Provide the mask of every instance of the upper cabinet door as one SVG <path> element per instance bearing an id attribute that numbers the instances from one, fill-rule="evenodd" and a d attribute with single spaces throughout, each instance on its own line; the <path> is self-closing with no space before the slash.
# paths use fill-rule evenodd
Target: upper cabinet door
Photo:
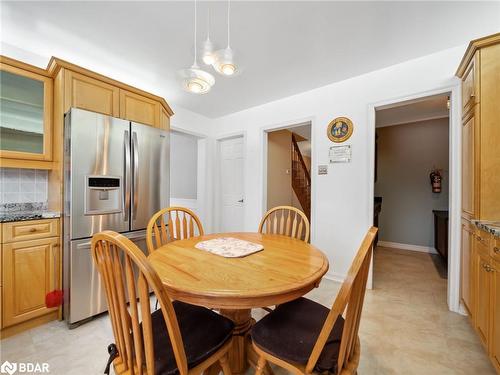
<path id="1" fill-rule="evenodd" d="M 119 117 L 119 88 L 94 78 L 68 70 L 65 71 L 65 103 L 64 107 L 66 112 L 72 107 L 79 108 L 115 117 Z"/>
<path id="2" fill-rule="evenodd" d="M 160 106 L 159 102 L 129 91 L 120 89 L 120 117 L 124 119 L 143 124 L 159 127 L 160 121 Z"/>
<path id="3" fill-rule="evenodd" d="M 475 174 L 476 160 L 475 155 L 476 151 L 475 144 L 475 117 L 471 116 L 469 119 L 465 120 L 462 126 L 462 211 L 468 219 L 477 218 L 476 206 L 475 202 L 476 194 L 476 181 Z"/>
<path id="4" fill-rule="evenodd" d="M 470 63 L 465 72 L 462 78 L 462 99 L 463 117 L 467 114 L 479 100 L 478 80 L 477 77 L 479 68 L 476 64 L 474 57 Z"/>
<path id="5" fill-rule="evenodd" d="M 51 133 L 52 127 L 52 105 L 53 83 L 51 78 L 5 64 L 0 63 L 0 86 L 1 90 L 0 101 L 0 158 L 6 158 L 50 161 L 52 157 L 51 143 L 52 139 Z"/>

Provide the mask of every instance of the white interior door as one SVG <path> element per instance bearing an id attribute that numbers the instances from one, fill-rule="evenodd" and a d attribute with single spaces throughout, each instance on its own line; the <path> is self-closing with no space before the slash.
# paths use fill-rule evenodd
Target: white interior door
<path id="1" fill-rule="evenodd" d="M 220 141 L 219 165 L 220 175 L 219 185 L 220 189 L 220 232 L 227 232 L 244 231 L 244 150 L 243 137 L 238 137 Z"/>

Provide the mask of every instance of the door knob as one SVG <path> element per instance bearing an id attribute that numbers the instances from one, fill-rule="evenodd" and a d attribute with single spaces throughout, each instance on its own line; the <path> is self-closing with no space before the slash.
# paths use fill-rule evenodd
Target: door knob
<path id="1" fill-rule="evenodd" d="M 242 199 L 238 200 L 239 203 L 243 203 L 244 201 L 244 199 Z"/>
<path id="2" fill-rule="evenodd" d="M 494 247 L 493 249 L 495 253 L 498 253 L 496 254 L 500 253 L 500 248 L 498 247 Z"/>

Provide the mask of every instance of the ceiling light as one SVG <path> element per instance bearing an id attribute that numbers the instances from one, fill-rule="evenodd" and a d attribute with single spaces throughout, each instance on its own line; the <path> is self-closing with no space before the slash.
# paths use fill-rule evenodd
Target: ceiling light
<path id="1" fill-rule="evenodd" d="M 234 54 L 234 50 L 231 49 L 230 44 L 230 0 L 228 0 L 227 17 L 227 48 L 219 50 L 215 52 L 215 61 L 213 65 L 214 69 L 220 74 L 227 76 L 233 76 L 241 71 L 235 63 Z"/>
<path id="2" fill-rule="evenodd" d="M 195 64 L 191 68 L 180 70 L 178 73 L 181 83 L 182 88 L 186 91 L 197 94 L 204 94 L 210 91 L 211 87 L 215 84 L 215 78 L 209 73 L 202 70 Z"/>
<path id="3" fill-rule="evenodd" d="M 215 63 L 214 46 L 210 39 L 210 9 L 208 9 L 207 32 L 207 39 L 205 40 L 203 44 L 202 57 L 203 62 L 207 65 L 211 65 Z"/>
<path id="4" fill-rule="evenodd" d="M 215 63 L 214 47 L 212 42 L 207 38 L 204 43 L 203 46 L 203 53 L 202 58 L 203 62 L 207 65 L 211 65 Z"/>
<path id="5" fill-rule="evenodd" d="M 195 0 L 194 23 L 194 60 L 193 65 L 189 68 L 178 71 L 178 76 L 180 80 L 181 86 L 184 90 L 191 93 L 200 94 L 204 94 L 210 91 L 211 87 L 215 84 L 215 79 L 211 74 L 200 69 L 197 63 L 197 45 L 196 41 L 197 27 L 197 4 L 196 0 Z"/>

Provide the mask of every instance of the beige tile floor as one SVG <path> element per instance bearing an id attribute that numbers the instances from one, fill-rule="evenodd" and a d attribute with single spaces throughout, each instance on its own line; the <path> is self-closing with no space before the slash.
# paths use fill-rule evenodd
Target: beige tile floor
<path id="1" fill-rule="evenodd" d="M 477 338 L 465 317 L 449 312 L 446 303 L 446 280 L 441 278 L 430 255 L 420 253 L 378 248 L 375 255 L 374 289 L 367 292 L 360 330 L 362 353 L 359 374 L 406 374 L 430 375 L 461 374 L 477 374 L 486 375 L 495 373 Z M 108 316 L 103 316 L 73 330 L 68 330 L 64 322 L 53 322 L 1 341 L 0 346 L 1 362 L 8 360 L 12 362 L 49 362 L 51 374 L 73 375 L 101 374 L 107 358 L 106 347 L 113 339 Z M 319 288 L 310 293 L 309 297 L 330 307 L 340 286 L 336 283 L 324 280 Z M 255 314 L 257 319 L 261 311 L 257 310 Z M 286 372 L 277 370 L 280 375 Z"/>

